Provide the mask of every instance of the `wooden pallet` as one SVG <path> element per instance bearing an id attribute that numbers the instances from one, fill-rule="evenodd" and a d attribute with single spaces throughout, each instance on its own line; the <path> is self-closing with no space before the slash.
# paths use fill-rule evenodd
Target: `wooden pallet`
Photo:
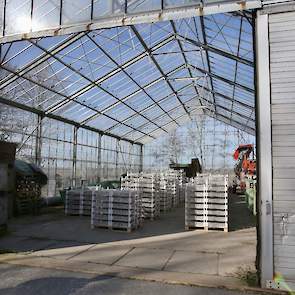
<path id="1" fill-rule="evenodd" d="M 93 226 L 92 229 L 93 229 L 97 228 L 110 230 L 115 231 L 125 232 L 130 233 L 135 230 L 139 228 L 139 226 L 135 227 L 117 227 L 101 225 L 95 225 L 97 226 Z"/>
<path id="2" fill-rule="evenodd" d="M 228 232 L 228 228 L 227 227 L 221 228 L 210 228 L 205 226 L 203 227 L 187 226 L 186 225 L 185 230 L 189 231 L 190 230 L 196 230 L 211 231 L 219 231 Z"/>

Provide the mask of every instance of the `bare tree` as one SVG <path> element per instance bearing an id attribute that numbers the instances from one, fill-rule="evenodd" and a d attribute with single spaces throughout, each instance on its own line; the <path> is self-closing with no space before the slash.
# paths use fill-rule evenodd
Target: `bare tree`
<path id="1" fill-rule="evenodd" d="M 200 115 L 188 128 L 188 139 L 187 141 L 190 148 L 192 152 L 193 156 L 199 158 L 202 166 L 203 168 L 205 165 L 205 148 L 206 150 L 205 138 L 207 135 L 207 131 L 208 127 L 205 115 Z"/>
<path id="2" fill-rule="evenodd" d="M 181 139 L 178 133 L 177 134 L 177 130 L 175 130 L 171 132 L 167 138 L 167 140 L 163 146 L 163 150 L 168 156 L 169 161 L 171 164 L 174 163 L 179 163 L 181 156 L 182 155 L 184 151 L 184 147 Z"/>

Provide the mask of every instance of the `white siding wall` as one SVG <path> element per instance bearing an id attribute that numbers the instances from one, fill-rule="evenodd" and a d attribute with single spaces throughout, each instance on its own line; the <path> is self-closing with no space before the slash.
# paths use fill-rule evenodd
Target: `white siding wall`
<path id="1" fill-rule="evenodd" d="M 281 273 L 290 286 L 295 290 L 295 12 L 269 14 L 270 61 L 271 83 L 272 141 L 273 173 L 273 202 L 274 224 L 274 269 L 276 273 Z"/>

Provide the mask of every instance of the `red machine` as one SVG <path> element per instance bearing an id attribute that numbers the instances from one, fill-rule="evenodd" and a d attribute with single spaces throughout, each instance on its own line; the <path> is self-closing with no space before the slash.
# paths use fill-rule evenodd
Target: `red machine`
<path id="1" fill-rule="evenodd" d="M 245 181 L 248 176 L 251 176 L 256 175 L 256 162 L 254 154 L 254 148 L 253 144 L 246 144 L 244 145 L 239 145 L 239 146 L 235 151 L 233 156 L 234 158 L 237 162 L 234 168 L 235 173 L 238 179 L 236 186 L 236 188 L 240 188 L 241 192 L 244 192 L 246 188 L 246 183 Z"/>

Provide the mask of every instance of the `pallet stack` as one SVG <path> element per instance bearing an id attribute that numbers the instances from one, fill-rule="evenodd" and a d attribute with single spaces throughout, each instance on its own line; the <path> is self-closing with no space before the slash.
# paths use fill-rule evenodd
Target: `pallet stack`
<path id="1" fill-rule="evenodd" d="M 193 229 L 216 230 L 222 230 L 226 232 L 228 231 L 228 177 L 223 175 L 198 175 L 192 183 L 188 184 L 186 188 L 185 205 L 185 224 L 186 230 Z"/>
<path id="2" fill-rule="evenodd" d="M 160 211 L 162 212 L 166 212 L 172 209 L 172 196 L 168 189 L 168 184 L 164 173 L 162 173 L 158 176 L 160 177 L 159 182 L 159 189 L 160 207 Z"/>
<path id="3" fill-rule="evenodd" d="M 127 174 L 126 176 L 121 178 L 121 189 L 124 190 L 140 190 L 140 186 L 139 188 L 140 182 L 139 183 L 141 173 L 133 173 L 127 172 Z"/>
<path id="4" fill-rule="evenodd" d="M 137 191 L 131 190 L 100 190 L 94 192 L 92 198 L 91 225 L 92 228 L 98 227 L 102 228 L 106 228 L 116 230 L 124 230 L 128 232 L 138 228 L 142 223 L 142 206 L 141 199 Z"/>
<path id="5" fill-rule="evenodd" d="M 187 184 L 186 188 L 185 197 L 185 229 L 187 230 L 195 228 L 199 228 L 208 229 L 206 212 L 207 210 L 207 178 L 202 178 L 196 177 L 191 183 Z"/>
<path id="6" fill-rule="evenodd" d="M 25 176 L 21 177 L 16 177 L 16 186 L 15 205 L 16 215 L 30 214 L 36 214 L 39 212 L 41 205 L 41 185 L 36 181 L 35 177 L 29 176 Z"/>
<path id="7" fill-rule="evenodd" d="M 143 173 L 140 178 L 140 193 L 142 198 L 143 218 L 153 220 L 157 218 L 160 214 L 160 197 L 159 193 L 160 187 L 159 177 L 156 174 L 150 173 L 149 174 Z"/>
<path id="8" fill-rule="evenodd" d="M 77 189 L 75 190 L 70 190 L 66 192 L 65 205 L 65 214 L 67 215 L 71 215 L 90 216 L 91 214 L 92 196 L 94 192 L 94 191 L 82 189 Z"/>
<path id="9" fill-rule="evenodd" d="M 185 174 L 183 170 L 178 170 L 177 173 L 176 178 L 176 182 L 178 186 L 179 199 L 179 203 L 182 204 L 184 204 L 185 200 L 185 190 L 186 178 Z"/>
<path id="10" fill-rule="evenodd" d="M 208 183 L 208 197 L 207 202 L 208 210 L 207 214 L 208 222 L 208 226 L 210 230 L 210 228 L 217 229 L 221 229 L 227 232 L 228 230 L 228 176 L 220 175 L 210 175 Z"/>
<path id="11" fill-rule="evenodd" d="M 184 202 L 184 195 L 182 195 L 183 191 L 181 189 L 182 185 L 184 182 L 184 175 L 182 170 L 177 171 L 175 170 L 170 169 L 166 171 L 166 176 L 168 184 L 168 190 L 169 192 L 172 196 L 172 205 L 173 207 L 177 207 L 182 203 Z"/>

